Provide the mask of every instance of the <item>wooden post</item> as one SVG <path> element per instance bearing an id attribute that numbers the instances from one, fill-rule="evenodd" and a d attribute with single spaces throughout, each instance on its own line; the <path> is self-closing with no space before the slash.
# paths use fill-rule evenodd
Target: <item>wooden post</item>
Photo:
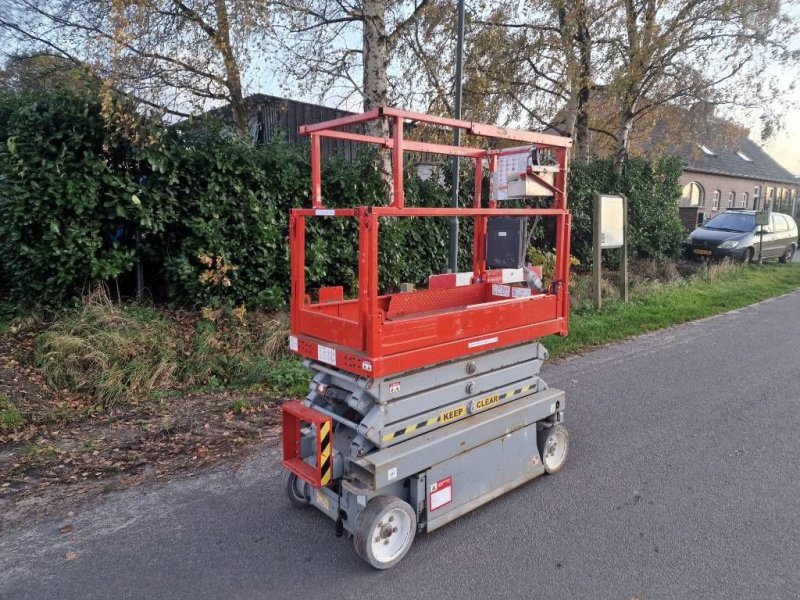
<path id="1" fill-rule="evenodd" d="M 627 209 L 628 201 L 626 196 L 622 194 L 619 194 L 623 201 L 623 245 L 621 249 L 621 258 L 620 263 L 622 290 L 622 301 L 627 303 L 628 299 L 628 213 Z"/>
<path id="2" fill-rule="evenodd" d="M 601 203 L 601 196 L 595 192 L 593 200 L 593 266 L 592 270 L 593 278 L 593 294 L 594 308 L 599 311 L 602 306 L 601 284 L 602 278 L 602 268 L 601 263 L 602 259 L 601 240 L 601 221 L 600 217 Z"/>

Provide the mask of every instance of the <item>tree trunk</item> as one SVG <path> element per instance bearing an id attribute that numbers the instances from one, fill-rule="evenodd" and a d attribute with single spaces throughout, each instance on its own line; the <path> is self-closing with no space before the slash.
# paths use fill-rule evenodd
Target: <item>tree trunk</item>
<path id="1" fill-rule="evenodd" d="M 619 126 L 617 134 L 617 139 L 615 143 L 615 149 L 613 167 L 614 172 L 618 174 L 621 173 L 624 165 L 628 160 L 629 144 L 629 138 L 633 123 L 633 110 L 630 108 L 625 108 L 620 117 Z"/>
<path id="2" fill-rule="evenodd" d="M 575 122 L 575 156 L 577 160 L 584 161 L 588 160 L 590 156 L 589 135 L 589 126 L 588 103 L 590 96 L 590 89 L 588 85 L 583 85 L 580 89 L 577 98 L 577 102 Z"/>
<path id="3" fill-rule="evenodd" d="M 589 126 L 588 103 L 590 98 L 592 79 L 592 38 L 585 0 L 577 0 L 568 7 L 566 3 L 559 4 L 557 11 L 560 33 L 570 81 L 570 100 L 568 124 L 570 133 L 575 139 L 575 155 L 578 160 L 587 160 L 589 156 Z"/>
<path id="4" fill-rule="evenodd" d="M 363 108 L 365 112 L 388 103 L 388 40 L 385 23 L 386 0 L 363 0 Z M 392 171 L 391 158 L 388 150 L 381 148 L 377 166 L 385 183 L 392 189 Z M 366 123 L 367 134 L 382 137 L 389 137 L 389 125 L 386 119 Z"/>
<path id="5" fill-rule="evenodd" d="M 576 37 L 578 57 L 579 77 L 579 85 L 577 95 L 575 129 L 576 147 L 575 152 L 578 160 L 587 161 L 590 155 L 589 138 L 589 123 L 588 104 L 590 99 L 592 82 L 592 39 L 585 2 L 580 2 L 578 6 L 577 19 L 577 33 Z"/>
<path id="6" fill-rule="evenodd" d="M 226 0 L 215 0 L 215 9 L 217 20 L 217 27 L 215 43 L 222 55 L 226 76 L 226 86 L 229 92 L 233 123 L 240 135 L 246 136 L 248 132 L 248 116 L 245 108 L 239 67 L 231 45 L 229 17 L 227 9 Z"/>

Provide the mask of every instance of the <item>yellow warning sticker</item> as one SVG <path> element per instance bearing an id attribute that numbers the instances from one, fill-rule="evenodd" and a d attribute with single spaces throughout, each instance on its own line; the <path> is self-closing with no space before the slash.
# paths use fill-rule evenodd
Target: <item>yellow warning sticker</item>
<path id="1" fill-rule="evenodd" d="M 477 400 L 475 406 L 475 410 L 480 411 L 488 408 L 498 403 L 500 399 L 500 395 L 495 395 L 487 397 Z"/>
<path id="2" fill-rule="evenodd" d="M 330 510 L 330 502 L 326 495 L 322 492 L 320 490 L 316 490 L 315 495 L 315 499 L 317 504 L 325 510 Z"/>
<path id="3" fill-rule="evenodd" d="M 458 419 L 466 415 L 466 406 L 462 405 L 451 409 L 445 412 L 440 413 L 439 418 L 439 423 L 446 423 L 450 421 Z"/>

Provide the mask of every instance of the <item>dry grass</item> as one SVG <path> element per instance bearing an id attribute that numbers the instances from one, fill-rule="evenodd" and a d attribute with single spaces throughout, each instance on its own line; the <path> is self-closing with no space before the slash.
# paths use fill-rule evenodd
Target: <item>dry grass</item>
<path id="1" fill-rule="evenodd" d="M 104 407 L 137 394 L 145 394 L 154 388 L 167 386 L 177 366 L 177 357 L 174 326 L 151 308 L 135 306 L 121 307 L 113 303 L 104 289 L 97 288 L 84 298 L 81 309 L 65 313 L 36 339 L 36 363 L 48 384 L 58 389 L 66 389 L 92 395 Z"/>

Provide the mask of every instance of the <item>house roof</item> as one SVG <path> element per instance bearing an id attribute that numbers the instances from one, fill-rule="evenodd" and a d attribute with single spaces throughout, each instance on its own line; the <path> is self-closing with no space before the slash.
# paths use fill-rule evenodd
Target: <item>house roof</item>
<path id="1" fill-rule="evenodd" d="M 686 145 L 677 151 L 678 156 L 682 159 L 685 165 L 685 170 L 697 172 L 723 175 L 796 185 L 798 181 L 797 177 L 779 164 L 755 142 L 748 138 L 743 137 L 735 144 L 727 146 L 706 146 Z"/>

